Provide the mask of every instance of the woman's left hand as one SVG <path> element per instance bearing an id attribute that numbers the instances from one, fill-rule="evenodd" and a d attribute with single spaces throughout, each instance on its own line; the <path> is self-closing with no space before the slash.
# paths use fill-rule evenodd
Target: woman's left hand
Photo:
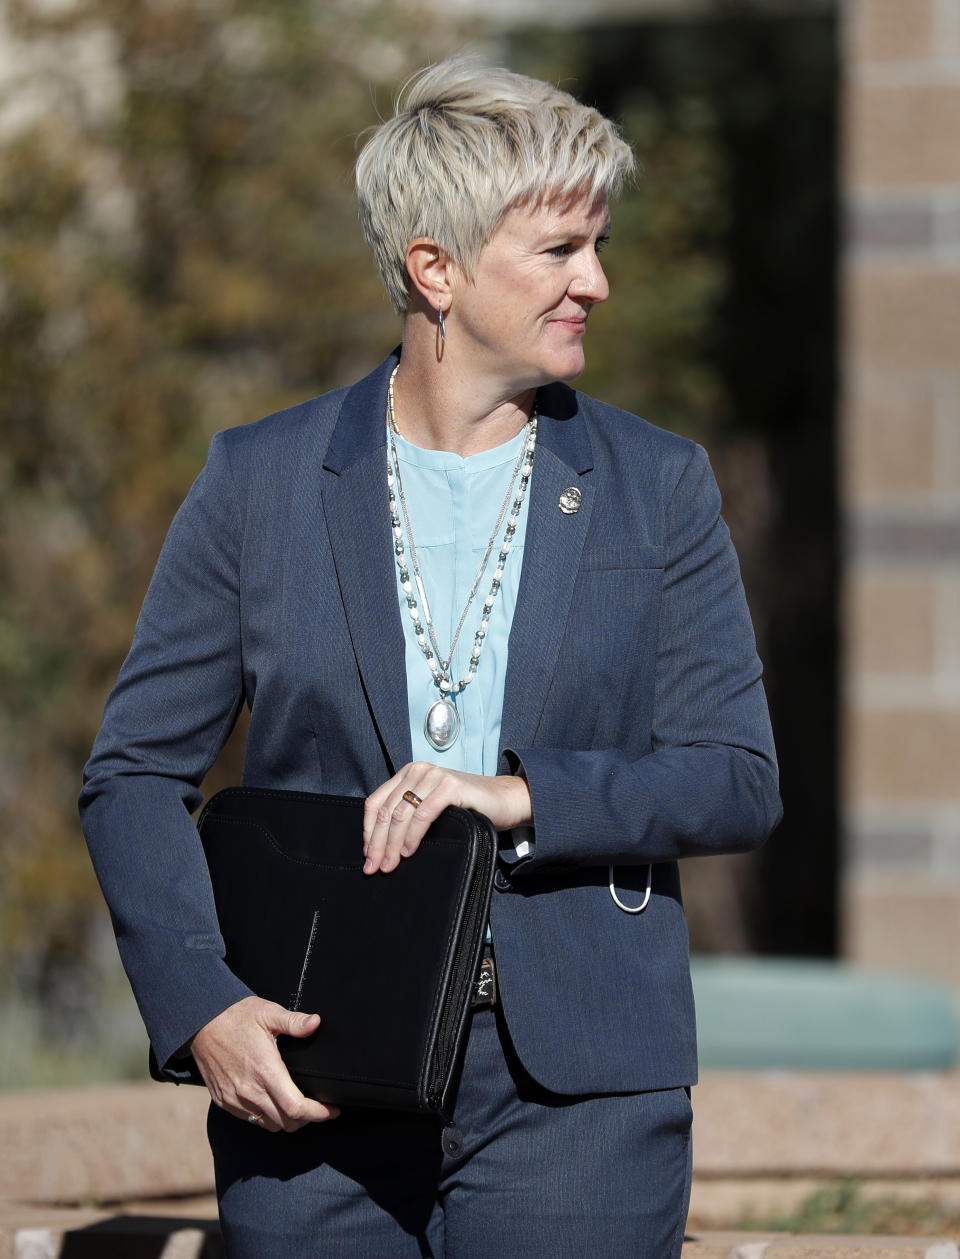
<path id="1" fill-rule="evenodd" d="M 506 830 L 532 822 L 532 805 L 528 785 L 523 778 L 512 776 L 485 776 L 447 769 L 425 762 L 408 763 L 366 799 L 364 817 L 364 873 L 390 872 L 399 865 L 401 858 L 413 855 L 430 825 L 448 805 L 475 809 L 488 817 L 497 830 Z M 403 797 L 409 791 L 419 804 Z"/>

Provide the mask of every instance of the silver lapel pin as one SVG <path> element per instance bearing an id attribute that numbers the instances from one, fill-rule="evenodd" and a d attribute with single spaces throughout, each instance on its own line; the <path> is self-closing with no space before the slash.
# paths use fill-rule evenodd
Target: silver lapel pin
<path id="1" fill-rule="evenodd" d="M 570 486 L 563 491 L 560 496 L 558 505 L 562 513 L 569 515 L 575 514 L 579 511 L 582 501 L 582 492 L 575 486 Z"/>

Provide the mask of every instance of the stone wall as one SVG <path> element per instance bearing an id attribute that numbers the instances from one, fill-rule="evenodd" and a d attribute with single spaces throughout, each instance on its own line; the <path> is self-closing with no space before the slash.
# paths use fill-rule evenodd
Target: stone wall
<path id="1" fill-rule="evenodd" d="M 843 263 L 845 337 L 842 352 L 844 387 L 841 434 L 842 495 L 846 518 L 844 707 L 846 867 L 842 913 L 847 955 L 859 960 L 940 975 L 960 989 L 960 3 L 956 0 L 847 0 L 843 7 L 845 84 L 845 154 L 842 182 L 848 228 Z"/>
<path id="2" fill-rule="evenodd" d="M 771 1231 L 719 1236 L 703 1230 L 736 1228 L 744 1218 L 792 1213 L 813 1192 L 854 1176 L 865 1199 L 936 1202 L 952 1214 L 960 1205 L 960 1077 L 955 1073 L 893 1074 L 704 1072 L 695 1092 L 695 1157 L 690 1219 L 682 1259 L 755 1259 L 794 1256 L 822 1259 L 960 1259 L 957 1245 L 945 1239 L 776 1237 Z M 83 1089 L 0 1094 L 0 1259 L 224 1259 L 212 1193 L 213 1167 L 204 1132 L 208 1099 L 204 1089 L 142 1083 Z"/>

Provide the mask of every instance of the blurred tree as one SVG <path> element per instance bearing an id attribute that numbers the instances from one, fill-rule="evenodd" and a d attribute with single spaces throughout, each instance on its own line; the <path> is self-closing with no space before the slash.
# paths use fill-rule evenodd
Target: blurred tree
<path id="1" fill-rule="evenodd" d="M 729 218 L 727 157 L 720 138 L 717 111 L 707 95 L 693 90 L 657 94 L 638 76 L 617 67 L 615 80 L 606 82 L 599 31 L 531 28 L 514 32 L 509 45 L 511 64 L 523 72 L 549 79 L 617 119 L 639 158 L 639 173 L 613 208 L 611 238 L 602 258 L 611 284 L 611 300 L 592 313 L 586 372 L 575 384 L 586 392 L 650 419 L 654 424 L 697 438 L 715 430 L 728 398 L 721 375 L 706 353 L 713 313 L 729 282 L 729 269 L 722 249 Z M 616 28 L 611 41 L 620 44 L 643 37 L 644 27 Z"/>
<path id="2" fill-rule="evenodd" d="M 83 0 L 61 6 L 10 0 L 6 31 L 23 53 L 24 73 L 4 83 L 0 101 L 0 268 L 0 537 L 0 974 L 53 1007 L 61 1030 L 92 1008 L 83 969 L 90 929 L 104 916 L 75 818 L 78 781 L 167 524 L 202 461 L 210 435 L 359 376 L 399 335 L 359 231 L 351 174 L 357 139 L 413 68 L 451 52 L 469 33 L 407 4 L 282 0 Z M 40 102 L 30 119 L 14 112 L 25 101 Z"/>

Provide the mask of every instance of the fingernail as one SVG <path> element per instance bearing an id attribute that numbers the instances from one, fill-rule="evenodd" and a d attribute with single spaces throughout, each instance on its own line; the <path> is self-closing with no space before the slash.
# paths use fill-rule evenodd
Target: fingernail
<path id="1" fill-rule="evenodd" d="M 374 868 L 373 863 L 371 859 L 367 859 L 364 864 L 363 871 L 365 874 L 369 874 L 373 872 Z"/>
<path id="2" fill-rule="evenodd" d="M 401 848 L 400 853 L 401 856 L 407 858 L 410 854 L 409 849 L 405 846 Z"/>

